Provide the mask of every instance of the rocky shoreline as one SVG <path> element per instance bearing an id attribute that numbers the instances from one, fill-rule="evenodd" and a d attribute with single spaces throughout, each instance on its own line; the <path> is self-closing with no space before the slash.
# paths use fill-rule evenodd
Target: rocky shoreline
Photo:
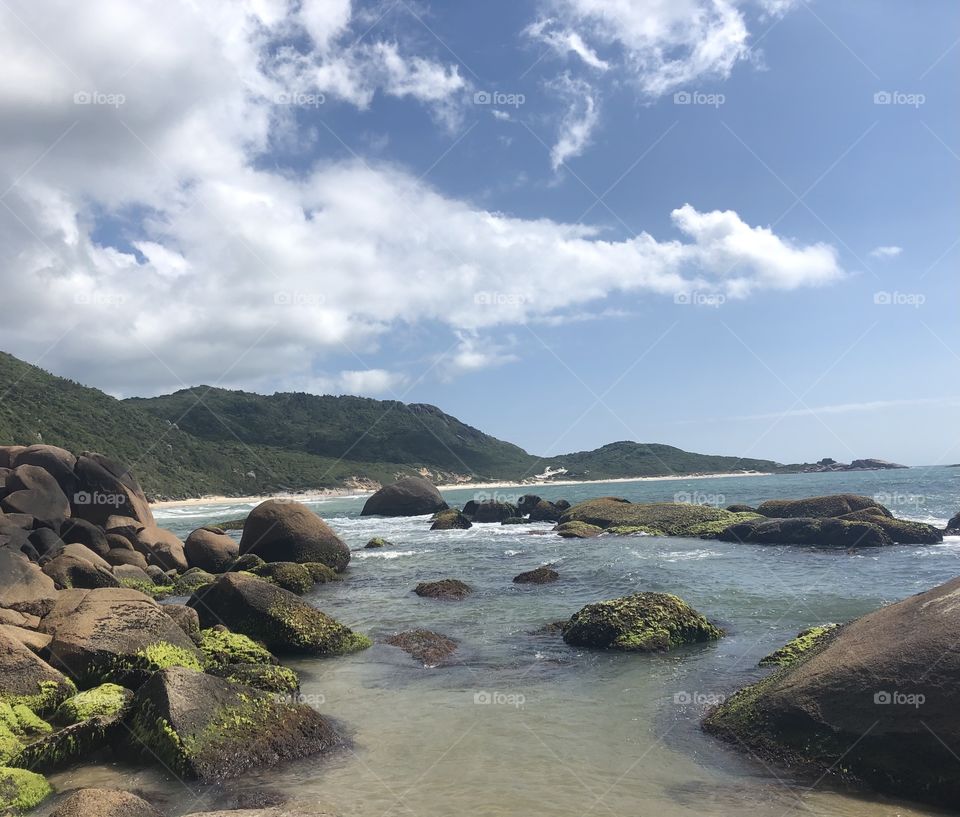
<path id="1" fill-rule="evenodd" d="M 334 722 L 300 700 L 298 676 L 281 662 L 285 656 L 337 657 L 368 648 L 372 641 L 304 601 L 302 595 L 320 583 L 349 581 L 350 550 L 317 514 L 293 499 L 267 499 L 238 522 L 239 542 L 217 526 L 200 527 L 183 540 L 157 525 L 143 492 L 130 470 L 95 453 L 74 454 L 51 446 L 0 447 L 0 814 L 20 814 L 56 796 L 56 817 L 126 817 L 161 813 L 132 793 L 88 790 L 55 795 L 43 774 L 113 754 L 162 767 L 181 778 L 209 782 L 236 777 L 251 769 L 336 751 L 348 743 Z M 549 522 L 560 537 L 665 536 L 716 538 L 750 547 L 772 544 L 851 548 L 942 542 L 944 530 L 898 518 L 870 497 L 841 495 L 722 508 L 678 503 L 634 503 L 612 496 L 573 504 L 525 495 L 515 504 L 490 500 L 452 509 L 429 480 L 409 476 L 377 491 L 365 503 L 362 516 L 423 516 L 436 536 L 477 524 L 524 525 Z M 775 674 L 733 698 L 708 717 L 705 728 L 788 761 L 829 767 L 843 741 L 825 739 L 835 721 L 807 719 L 794 736 L 787 726 L 802 714 L 777 702 L 778 689 L 810 676 L 808 715 L 857 675 L 853 663 L 866 626 L 858 622 L 806 632 L 767 659 Z M 950 583 L 929 592 L 923 602 L 908 600 L 873 614 L 882 625 L 872 647 L 870 669 L 885 681 L 911 683 L 937 703 L 938 737 L 949 744 L 960 736 L 952 711 L 957 665 L 945 652 L 947 639 L 960 635 L 960 616 L 951 600 L 959 588 Z M 556 628 L 558 636 L 573 647 L 637 652 L 660 652 L 723 638 L 724 629 L 671 593 L 640 592 L 588 604 Z M 845 772 L 877 788 L 937 803 L 954 797 L 953 784 L 942 782 L 917 722 L 896 720 L 889 731 L 870 739 Z M 455 639 L 419 628 L 386 639 L 426 666 L 439 666 L 458 647 Z M 409 589 L 436 604 L 461 602 L 473 592 L 469 584 L 453 576 Z M 908 733 L 912 752 L 931 768 L 917 785 L 909 764 L 889 759 L 889 742 Z M 299 817 L 318 812 L 296 803 L 216 815 Z M 515 584 L 549 584 L 565 578 L 549 564 L 512 578 Z M 817 687 L 814 660 L 831 653 L 823 667 L 839 679 L 825 688 Z M 910 675 L 926 658 L 939 665 L 928 681 Z M 851 736 L 866 715 L 860 711 L 843 726 Z M 374 538 L 369 548 L 391 548 L 390 542 Z M 170 596 L 187 597 L 187 604 L 161 603 Z M 946 530 L 960 533 L 960 513 Z"/>

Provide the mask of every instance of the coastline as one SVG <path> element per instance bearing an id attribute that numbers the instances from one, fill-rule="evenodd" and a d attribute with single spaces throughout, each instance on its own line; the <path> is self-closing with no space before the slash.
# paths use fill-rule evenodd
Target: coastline
<path id="1" fill-rule="evenodd" d="M 772 476 L 770 472 L 735 472 L 729 473 L 652 476 L 601 479 L 597 480 L 560 480 L 525 482 L 520 483 L 507 481 L 442 484 L 436 487 L 441 491 L 474 489 L 478 490 L 511 488 L 524 489 L 543 487 L 588 484 L 610 484 L 655 481 L 672 481 L 696 479 L 713 479 L 735 477 L 755 477 Z M 334 498 L 362 497 L 371 495 L 374 491 L 345 488 L 329 488 L 300 493 L 284 493 L 231 497 L 214 495 L 178 500 L 162 500 L 149 503 L 151 508 L 165 508 L 179 506 L 217 505 L 228 504 L 253 504 L 273 498 L 284 498 L 304 502 L 318 501 Z"/>

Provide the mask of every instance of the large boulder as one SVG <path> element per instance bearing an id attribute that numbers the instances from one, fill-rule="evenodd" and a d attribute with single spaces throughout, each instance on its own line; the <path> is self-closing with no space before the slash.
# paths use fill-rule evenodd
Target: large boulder
<path id="1" fill-rule="evenodd" d="M 239 555 L 239 544 L 233 539 L 218 529 L 213 529 L 204 527 L 193 531 L 186 539 L 184 545 L 185 556 L 190 567 L 198 567 L 211 573 L 221 573 L 227 571 Z"/>
<path id="2" fill-rule="evenodd" d="M 56 534 L 51 528 L 41 527 L 28 533 L 28 539 L 39 557 L 39 562 L 45 558 L 52 557 L 64 549 L 64 543 L 57 533 Z"/>
<path id="3" fill-rule="evenodd" d="M 63 701 L 76 692 L 74 684 L 62 673 L 41 659 L 19 640 L 0 631 L 0 700 L 14 706 L 22 704 L 41 714 L 52 711 Z"/>
<path id="4" fill-rule="evenodd" d="M 472 523 L 468 517 L 460 511 L 456 509 L 448 509 L 436 513 L 433 518 L 430 530 L 437 531 L 449 530 L 468 529 L 472 527 Z"/>
<path id="5" fill-rule="evenodd" d="M 558 522 L 561 518 L 566 510 L 555 504 L 546 500 L 541 500 L 529 510 L 529 519 L 533 522 Z"/>
<path id="6" fill-rule="evenodd" d="M 0 607 L 34 615 L 43 615 L 52 608 L 58 593 L 53 579 L 43 573 L 37 565 L 31 563 L 25 556 L 5 548 L 0 548 Z"/>
<path id="7" fill-rule="evenodd" d="M 162 609 L 154 600 L 136 590 L 106 588 L 91 590 L 72 590 L 62 592 L 53 610 L 41 620 L 40 630 L 54 636 L 50 648 L 51 662 L 84 685 L 97 684 L 107 680 L 121 683 L 136 683 L 146 673 L 169 666 L 178 665 L 201 669 L 204 658 L 190 638 Z"/>
<path id="8" fill-rule="evenodd" d="M 106 535 L 100 527 L 82 519 L 74 518 L 69 518 L 61 525 L 59 533 L 60 539 L 66 544 L 82 544 L 101 556 L 105 556 L 110 548 Z"/>
<path id="9" fill-rule="evenodd" d="M 622 498 L 604 497 L 582 502 L 572 506 L 564 512 L 560 519 L 561 523 L 577 521 L 597 526 L 615 534 L 645 533 L 650 535 L 699 537 L 714 536 L 732 524 L 755 515 L 751 514 L 736 514 L 716 507 L 686 503 L 632 503 Z"/>
<path id="10" fill-rule="evenodd" d="M 532 570 L 520 573 L 513 578 L 513 582 L 519 584 L 545 584 L 554 582 L 559 579 L 559 573 L 549 565 L 543 565 Z"/>
<path id="11" fill-rule="evenodd" d="M 311 606 L 294 594 L 260 578 L 248 574 L 231 572 L 221 575 L 215 582 L 197 591 L 190 599 L 189 605 L 197 610 L 202 627 L 207 628 L 220 624 L 263 643 L 270 651 L 280 653 L 344 654 L 371 646 L 368 638 L 353 631 Z"/>
<path id="12" fill-rule="evenodd" d="M 473 522 L 484 523 L 499 523 L 506 519 L 518 516 L 518 507 L 510 503 L 493 500 L 486 500 L 482 501 L 472 500 L 465 504 L 462 513 Z"/>
<path id="13" fill-rule="evenodd" d="M 852 621 L 794 663 L 733 695 L 709 714 L 704 723 L 705 729 L 774 762 L 810 766 L 823 772 L 858 778 L 885 792 L 953 807 L 960 801 L 960 779 L 953 747 L 960 745 L 960 650 L 960 578 Z"/>
<path id="14" fill-rule="evenodd" d="M 949 520 L 946 527 L 946 532 L 951 535 L 960 535 L 960 513 L 958 513 Z"/>
<path id="15" fill-rule="evenodd" d="M 13 463 L 17 466 L 26 465 L 33 465 L 44 469 L 55 479 L 66 497 L 70 498 L 77 489 L 78 481 L 74 471 L 77 459 L 71 452 L 59 447 L 41 444 L 29 446 L 17 453 Z"/>
<path id="16" fill-rule="evenodd" d="M 86 788 L 74 792 L 67 797 L 50 816 L 53 817 L 162 817 L 161 813 L 146 801 L 131 793 L 111 789 L 93 788 Z"/>
<path id="17" fill-rule="evenodd" d="M 305 562 L 320 562 L 339 572 L 345 569 L 350 559 L 350 550 L 318 515 L 301 503 L 283 500 L 269 500 L 260 504 L 250 513 L 245 522 L 239 548 L 241 554 L 254 553 L 266 561 Z"/>
<path id="18" fill-rule="evenodd" d="M 310 706 L 280 702 L 276 696 L 214 676 L 181 668 L 172 668 L 154 674 L 137 692 L 131 726 L 133 737 L 168 768 L 181 775 L 206 781 L 214 781 L 243 775 L 253 769 L 324 752 L 340 744 L 342 740 L 330 723 Z"/>
<path id="19" fill-rule="evenodd" d="M 462 600 L 472 593 L 473 589 L 467 584 L 460 580 L 448 578 L 436 581 L 419 583 L 414 590 L 417 595 L 426 598 L 446 600 Z"/>
<path id="20" fill-rule="evenodd" d="M 884 531 L 894 544 L 936 544 L 943 541 L 943 532 L 935 526 L 925 523 L 897 518 L 887 515 L 879 508 L 869 508 L 840 516 L 839 519 L 872 523 Z"/>
<path id="21" fill-rule="evenodd" d="M 878 525 L 868 522 L 829 518 L 790 518 L 776 519 L 758 518 L 737 523 L 727 528 L 719 534 L 718 538 L 723 541 L 758 544 L 787 545 L 803 545 L 819 547 L 838 547 L 842 548 L 875 547 L 889 545 L 894 542 Z"/>
<path id="22" fill-rule="evenodd" d="M 774 518 L 787 518 L 792 517 L 817 518 L 838 517 L 858 511 L 873 509 L 889 517 L 893 516 L 891 512 L 878 502 L 869 497 L 852 494 L 838 494 L 794 500 L 769 500 L 763 503 L 757 508 L 757 512 L 763 516 Z"/>
<path id="23" fill-rule="evenodd" d="M 18 514 L 27 514 L 33 517 L 35 526 L 49 527 L 58 532 L 64 520 L 71 515 L 70 503 L 54 477 L 40 466 L 26 464 L 17 467 L 7 476 L 5 488 L 7 493 L 0 502 L 0 507 L 5 513 Z"/>
<path id="24" fill-rule="evenodd" d="M 595 648 L 646 652 L 663 651 L 689 644 L 711 641 L 721 637 L 724 632 L 674 594 L 645 592 L 588 605 L 573 616 L 562 629 L 563 639 L 570 645 Z"/>
<path id="25" fill-rule="evenodd" d="M 145 556 L 149 564 L 155 564 L 166 570 L 186 571 L 189 567 L 185 554 L 184 544 L 173 532 L 155 525 L 147 525 L 137 532 L 136 539 L 133 543 L 134 548 Z"/>
<path id="26" fill-rule="evenodd" d="M 62 553 L 44 564 L 43 572 L 54 580 L 58 587 L 65 589 L 90 589 L 119 586 L 119 582 L 108 565 L 104 567 L 82 558 L 65 553 Z"/>
<path id="27" fill-rule="evenodd" d="M 382 488 L 369 497 L 361 511 L 361 515 L 375 515 L 393 517 L 415 516 L 434 513 L 449 508 L 434 484 L 425 478 L 409 476 Z"/>
<path id="28" fill-rule="evenodd" d="M 76 494 L 71 499 L 72 515 L 103 526 L 111 515 L 121 515 L 129 517 L 146 526 L 156 524 L 141 487 L 129 469 L 99 454 L 88 452 L 78 457 L 74 471 L 78 481 Z"/>

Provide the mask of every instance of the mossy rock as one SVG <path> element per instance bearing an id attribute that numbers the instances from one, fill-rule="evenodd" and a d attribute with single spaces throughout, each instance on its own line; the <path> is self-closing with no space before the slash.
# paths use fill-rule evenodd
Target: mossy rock
<path id="1" fill-rule="evenodd" d="M 873 523 L 886 533 L 894 544 L 936 544 L 943 541 L 943 534 L 941 530 L 930 524 L 891 517 L 885 514 L 879 508 L 870 508 L 838 517 L 839 519 Z"/>
<path id="2" fill-rule="evenodd" d="M 10 763 L 15 766 L 48 772 L 79 760 L 90 760 L 93 753 L 110 748 L 116 743 L 122 732 L 121 721 L 128 707 L 115 715 L 95 716 L 38 737 L 26 744 Z"/>
<path id="3" fill-rule="evenodd" d="M 238 557 L 230 568 L 230 572 L 250 572 L 266 564 L 266 561 L 256 554 L 252 553 L 247 553 Z"/>
<path id="4" fill-rule="evenodd" d="M 42 775 L 24 769 L 0 767 L 0 813 L 9 813 L 18 814 L 33 809 L 53 793 L 51 786 Z"/>
<path id="5" fill-rule="evenodd" d="M 840 626 L 834 622 L 805 629 L 783 646 L 761 659 L 758 666 L 789 666 L 804 657 L 812 650 L 821 646 L 834 635 Z"/>
<path id="6" fill-rule="evenodd" d="M 436 531 L 453 530 L 462 530 L 472 528 L 472 522 L 460 511 L 456 509 L 450 509 L 438 512 L 433 516 L 430 530 Z"/>
<path id="7" fill-rule="evenodd" d="M 49 714 L 65 699 L 75 694 L 77 690 L 72 680 L 40 658 L 19 640 L 0 632 L 0 702 L 15 707 L 22 704 L 39 715 Z"/>
<path id="8" fill-rule="evenodd" d="M 457 579 L 444 579 L 438 581 L 419 583 L 414 590 L 417 595 L 422 597 L 446 600 L 462 600 L 473 592 L 472 588 L 467 584 Z"/>
<path id="9" fill-rule="evenodd" d="M 373 537 L 366 543 L 365 548 L 368 549 L 374 549 L 392 546 L 392 543 L 382 537 Z"/>
<path id="10" fill-rule="evenodd" d="M 667 650 L 688 644 L 706 642 L 720 638 L 724 633 L 680 598 L 671 594 L 645 592 L 585 606 L 572 617 L 563 629 L 563 638 L 569 645 L 605 649 L 650 652 Z"/>
<path id="11" fill-rule="evenodd" d="M 20 765 L 13 762 L 24 746 L 37 737 L 52 732 L 52 727 L 24 704 L 11 705 L 5 702 L 0 702 L 0 764 Z"/>
<path id="12" fill-rule="evenodd" d="M 428 667 L 435 667 L 444 659 L 450 656 L 456 649 L 458 645 L 457 641 L 441 634 L 423 629 L 397 633 L 387 639 L 385 643 L 399 648 L 421 662 Z"/>
<path id="13" fill-rule="evenodd" d="M 342 581 L 344 577 L 325 564 L 317 562 L 306 562 L 301 565 L 308 571 L 315 584 L 323 584 L 336 581 Z"/>
<path id="14" fill-rule="evenodd" d="M 233 531 L 242 531 L 246 521 L 246 517 L 236 519 L 223 521 L 219 521 L 207 527 L 220 529 L 222 532 Z"/>
<path id="15" fill-rule="evenodd" d="M 519 584 L 543 584 L 555 582 L 559 579 L 559 573 L 549 565 L 544 565 L 529 571 L 523 572 L 513 578 L 513 582 Z"/>
<path id="16" fill-rule="evenodd" d="M 286 590 L 301 596 L 311 589 L 315 583 L 309 570 L 302 564 L 290 562 L 269 562 L 250 571 L 255 575 L 269 580 Z"/>
<path id="17" fill-rule="evenodd" d="M 275 695 L 207 674 L 177 668 L 156 673 L 138 690 L 130 723 L 134 746 L 138 743 L 148 750 L 147 757 L 157 758 L 169 769 L 182 776 L 208 781 L 215 781 L 242 775 L 253 769 L 324 752 L 339 745 L 342 740 L 327 720 L 309 706 L 280 702 Z"/>
<path id="18" fill-rule="evenodd" d="M 767 545 L 793 545 L 819 547 L 835 547 L 848 549 L 887 546 L 893 542 L 881 527 L 874 523 L 836 518 L 771 518 L 760 517 L 732 524 L 716 537 L 723 541 Z"/>
<path id="19" fill-rule="evenodd" d="M 529 520 L 524 517 L 510 517 L 501 521 L 500 525 L 519 525 L 528 524 Z"/>
<path id="20" fill-rule="evenodd" d="M 291 696 L 296 694 L 300 687 L 300 681 L 295 671 L 287 667 L 262 664 L 225 664 L 210 668 L 206 671 L 211 675 L 280 695 Z"/>
<path id="21" fill-rule="evenodd" d="M 597 536 L 605 531 L 599 526 L 580 521 L 569 521 L 558 525 L 554 530 L 558 535 L 564 538 L 572 538 L 581 539 L 592 538 Z"/>
<path id="22" fill-rule="evenodd" d="M 878 512 L 888 517 L 892 517 L 892 513 L 875 499 L 869 497 L 852 494 L 837 494 L 793 500 L 769 500 L 761 504 L 757 509 L 758 514 L 772 518 L 824 518 L 837 517 L 859 511 L 870 509 Z"/>
<path id="23" fill-rule="evenodd" d="M 169 584 L 159 585 L 154 582 L 133 578 L 122 578 L 119 585 L 124 588 L 138 591 L 156 600 L 164 599 L 176 594 L 176 587 L 171 583 Z"/>
<path id="24" fill-rule="evenodd" d="M 710 506 L 684 503 L 633 503 L 617 498 L 610 497 L 585 501 L 572 506 L 561 517 L 562 524 L 573 521 L 583 522 L 619 533 L 641 533 L 660 536 L 704 537 L 716 535 L 729 526 L 746 518 L 753 518 L 756 514 L 736 514 L 726 510 Z"/>
<path id="25" fill-rule="evenodd" d="M 125 687 L 111 683 L 107 683 L 79 693 L 63 702 L 58 708 L 52 720 L 61 725 L 71 725 L 95 717 L 114 717 L 121 716 L 125 713 L 133 699 L 133 693 Z"/>
<path id="26" fill-rule="evenodd" d="M 274 653 L 294 652 L 327 655 L 345 654 L 369 647 L 371 643 L 367 637 L 357 633 L 311 606 L 297 596 L 258 577 L 243 573 L 227 573 L 190 599 L 189 605 L 198 611 L 201 625 L 208 628 L 223 623 L 234 632 L 240 632 L 261 643 Z"/>
<path id="27" fill-rule="evenodd" d="M 278 664 L 277 659 L 264 647 L 245 635 L 231 632 L 223 626 L 201 630 L 194 638 L 197 645 L 212 665 L 237 664 Z"/>
<path id="28" fill-rule="evenodd" d="M 215 575 L 199 568 L 191 568 L 178 577 L 174 584 L 174 594 L 179 596 L 188 595 L 205 586 L 211 583 L 216 579 Z"/>

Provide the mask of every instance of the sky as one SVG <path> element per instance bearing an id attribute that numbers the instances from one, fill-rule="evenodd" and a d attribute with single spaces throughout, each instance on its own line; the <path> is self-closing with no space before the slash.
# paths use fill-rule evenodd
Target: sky
<path id="1" fill-rule="evenodd" d="M 960 242 L 960 6 L 953 2 L 758 0 L 540 0 L 487 3 L 323 0 L 87 0 L 4 0 L 0 10 L 0 303 L 0 348 L 55 373 L 121 396 L 160 394 L 199 384 L 261 392 L 348 393 L 436 405 L 470 424 L 542 455 L 584 450 L 623 438 L 785 462 L 880 457 L 908 464 L 960 463 L 960 324 L 957 319 Z"/>

